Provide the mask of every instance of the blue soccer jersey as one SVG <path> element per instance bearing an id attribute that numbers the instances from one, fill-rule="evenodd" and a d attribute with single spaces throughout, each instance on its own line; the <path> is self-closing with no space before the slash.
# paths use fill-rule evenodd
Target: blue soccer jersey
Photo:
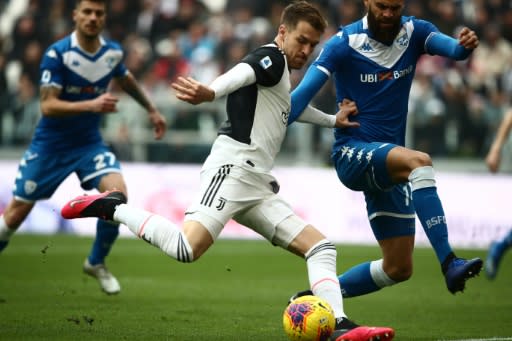
<path id="1" fill-rule="evenodd" d="M 415 211 L 407 184 L 395 184 L 388 173 L 387 154 L 397 145 L 404 146 L 407 119 L 409 95 L 418 59 L 425 53 L 444 56 L 456 60 L 465 59 L 472 51 L 460 45 L 458 40 L 443 34 L 431 23 L 412 17 L 401 16 L 401 29 L 391 44 L 385 44 L 377 41 L 369 30 L 367 17 L 345 27 L 327 41 L 317 59 L 308 69 L 302 81 L 292 93 L 292 106 L 288 124 L 293 123 L 329 77 L 333 76 L 338 104 L 345 99 L 355 101 L 359 113 L 348 118 L 361 124 L 358 128 L 335 128 L 335 140 L 331 156 L 340 181 L 350 189 L 364 192 L 367 205 L 368 216 L 377 239 L 414 234 Z"/>
<path id="2" fill-rule="evenodd" d="M 60 99 L 68 101 L 79 101 L 92 99 L 106 92 L 112 78 L 124 76 L 128 72 L 123 63 L 123 52 L 119 44 L 101 39 L 101 48 L 96 52 L 91 54 L 81 49 L 78 44 L 76 34 L 73 33 L 50 46 L 46 51 L 40 65 L 41 75 L 41 86 L 53 86 L 61 89 Z M 84 112 L 78 115 L 74 114 L 67 117 L 42 117 L 38 123 L 29 149 L 34 152 L 75 151 L 83 147 L 97 144 L 102 142 L 99 129 L 102 114 Z"/>
<path id="3" fill-rule="evenodd" d="M 43 116 L 38 123 L 31 144 L 20 162 L 13 194 L 16 199 L 29 202 L 49 198 L 69 174 L 76 173 L 84 189 L 91 189 L 98 186 L 102 175 L 120 172 L 120 164 L 116 157 L 103 142 L 100 132 L 100 122 L 103 114 L 84 112 L 79 114 L 74 113 L 68 116 L 52 117 Z M 101 46 L 97 52 L 92 54 L 84 51 L 79 47 L 75 32 L 50 46 L 45 53 L 41 63 L 41 87 L 48 86 L 61 88 L 60 99 L 72 102 L 87 100 L 95 98 L 106 92 L 112 78 L 126 75 L 127 70 L 123 63 L 123 52 L 118 44 L 101 39 Z"/>
<path id="4" fill-rule="evenodd" d="M 397 39 L 389 46 L 373 39 L 369 31 L 366 17 L 343 28 L 327 42 L 323 50 L 313 65 L 334 75 L 334 79 L 338 103 L 347 98 L 356 102 L 360 114 L 350 119 L 362 123 L 359 128 L 339 129 L 335 131 L 336 137 L 352 136 L 365 141 L 377 141 L 404 145 L 409 93 L 417 62 L 420 56 L 426 52 L 425 44 L 431 34 L 438 31 L 436 27 L 428 22 L 410 17 L 402 17 L 402 27 Z"/>

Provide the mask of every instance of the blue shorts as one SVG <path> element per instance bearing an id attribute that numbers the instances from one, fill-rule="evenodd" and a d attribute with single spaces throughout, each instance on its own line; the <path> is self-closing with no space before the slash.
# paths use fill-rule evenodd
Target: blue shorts
<path id="1" fill-rule="evenodd" d="M 411 195 L 411 189 L 408 183 L 398 184 L 393 184 L 388 174 L 386 164 L 386 157 L 390 150 L 398 145 L 393 144 L 374 142 L 370 143 L 351 139 L 333 149 L 332 158 L 338 177 L 343 184 L 350 189 L 364 192 L 368 216 L 374 235 L 379 240 L 393 237 L 415 235 L 415 211 Z"/>
<path id="2" fill-rule="evenodd" d="M 16 199 L 29 202 L 50 198 L 61 183 L 72 173 L 76 173 L 81 183 L 81 187 L 86 190 L 98 187 L 101 177 L 110 173 L 121 173 L 120 164 L 113 152 L 106 146 L 102 144 L 99 144 L 71 152 L 69 151 L 58 153 L 37 153 L 27 149 L 20 162 L 13 192 Z"/>

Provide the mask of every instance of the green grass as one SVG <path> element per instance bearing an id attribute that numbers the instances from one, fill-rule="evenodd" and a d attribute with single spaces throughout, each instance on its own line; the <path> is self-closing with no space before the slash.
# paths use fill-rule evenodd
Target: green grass
<path id="1" fill-rule="evenodd" d="M 282 312 L 290 295 L 308 285 L 304 261 L 262 241 L 236 241 L 220 240 L 196 263 L 182 264 L 170 259 L 158 250 L 139 240 L 120 239 L 110 257 L 108 265 L 121 282 L 122 292 L 116 296 L 107 296 L 99 290 L 97 281 L 81 273 L 81 264 L 90 247 L 91 238 L 62 235 L 43 236 L 27 235 L 16 235 L 9 246 L 0 256 L 0 340 L 265 340 L 286 340 L 281 325 Z M 433 252 L 429 249 L 417 249 L 415 253 L 415 273 L 410 281 L 373 294 L 345 300 L 345 311 L 358 323 L 392 326 L 397 334 L 394 340 L 438 340 L 502 338 L 512 338 L 512 255 L 505 258 L 497 279 L 491 283 L 483 275 L 470 281 L 466 293 L 453 296 L 447 291 Z M 339 269 L 379 256 L 378 247 L 349 246 L 338 245 Z M 459 255 L 469 257 L 486 255 L 482 250 L 460 250 Z"/>

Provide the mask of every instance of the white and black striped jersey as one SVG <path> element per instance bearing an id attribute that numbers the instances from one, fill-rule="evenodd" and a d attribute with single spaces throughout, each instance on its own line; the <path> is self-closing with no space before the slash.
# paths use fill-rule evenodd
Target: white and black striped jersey
<path id="1" fill-rule="evenodd" d="M 209 156 L 202 168 L 216 167 L 227 164 L 233 164 L 255 172 L 268 173 L 272 169 L 276 156 L 280 149 L 286 133 L 287 123 L 291 105 L 290 92 L 290 74 L 285 55 L 274 42 L 260 47 L 250 53 L 239 62 L 248 64 L 254 71 L 256 82 L 239 88 L 227 95 L 226 109 L 228 118 L 219 129 L 218 136 L 213 145 Z"/>

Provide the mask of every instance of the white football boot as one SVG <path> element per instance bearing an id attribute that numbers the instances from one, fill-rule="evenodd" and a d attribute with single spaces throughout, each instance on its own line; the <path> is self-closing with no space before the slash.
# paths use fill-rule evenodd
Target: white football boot
<path id="1" fill-rule="evenodd" d="M 95 278 L 99 281 L 101 288 L 106 294 L 111 295 L 119 293 L 121 289 L 118 281 L 107 268 L 104 264 L 91 265 L 86 257 L 83 267 L 83 272 Z"/>

